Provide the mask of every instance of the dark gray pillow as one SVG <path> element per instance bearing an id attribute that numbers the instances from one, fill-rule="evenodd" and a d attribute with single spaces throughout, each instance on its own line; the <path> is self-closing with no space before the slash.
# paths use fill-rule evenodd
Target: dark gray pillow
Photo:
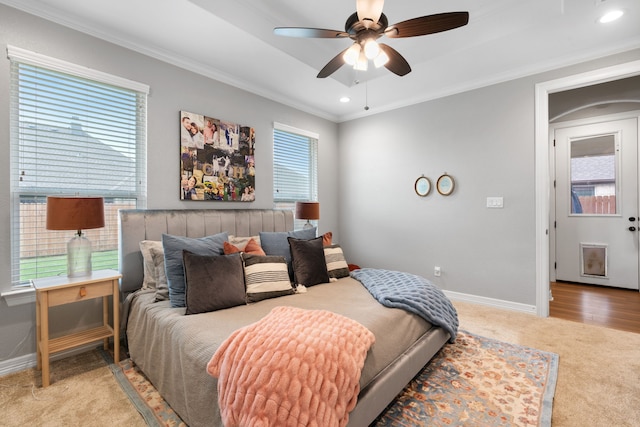
<path id="1" fill-rule="evenodd" d="M 228 241 L 228 234 L 224 232 L 218 234 L 201 238 L 192 238 L 163 234 L 162 237 L 162 243 L 164 251 L 165 264 L 165 268 L 169 290 L 169 298 L 171 303 L 171 307 L 185 307 L 185 286 L 183 260 L 182 250 L 187 250 L 198 255 L 220 255 L 224 254 L 223 249 L 224 241 Z"/>
<path id="2" fill-rule="evenodd" d="M 205 256 L 197 255 L 185 250 L 183 254 L 184 271 L 186 287 L 186 314 L 196 314 L 223 309 L 246 304 L 243 263 L 240 254 L 213 256 Z"/>
<path id="3" fill-rule="evenodd" d="M 291 253 L 294 276 L 294 281 L 297 285 L 312 286 L 321 283 L 326 283 L 330 281 L 329 277 L 324 253 L 322 237 L 309 240 L 302 240 L 289 237 L 288 240 Z"/>
<path id="4" fill-rule="evenodd" d="M 292 237 L 298 239 L 304 239 L 306 240 L 315 238 L 317 229 L 316 227 L 286 232 L 259 232 L 260 244 L 267 256 L 283 256 L 287 264 L 290 278 L 293 281 L 293 272 L 291 264 L 291 254 L 288 241 L 288 237 Z"/>

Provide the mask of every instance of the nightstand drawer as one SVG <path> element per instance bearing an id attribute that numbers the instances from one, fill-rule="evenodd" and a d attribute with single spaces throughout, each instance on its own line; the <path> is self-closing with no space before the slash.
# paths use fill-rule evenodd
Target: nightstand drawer
<path id="1" fill-rule="evenodd" d="M 48 306 L 54 306 L 96 298 L 111 295 L 113 294 L 113 284 L 110 282 L 94 283 L 87 285 L 82 285 L 51 290 L 48 293 Z"/>

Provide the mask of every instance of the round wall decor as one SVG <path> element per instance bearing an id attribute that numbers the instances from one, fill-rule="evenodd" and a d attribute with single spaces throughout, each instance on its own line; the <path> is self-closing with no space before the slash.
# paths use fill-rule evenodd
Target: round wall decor
<path id="1" fill-rule="evenodd" d="M 455 186 L 455 182 L 453 178 L 445 172 L 445 173 L 438 178 L 436 185 L 437 190 L 441 195 L 446 196 L 450 195 L 454 190 Z"/>
<path id="2" fill-rule="evenodd" d="M 423 175 L 416 179 L 414 186 L 414 189 L 417 195 L 424 197 L 428 195 L 430 193 L 431 189 L 431 182 L 428 178 Z"/>

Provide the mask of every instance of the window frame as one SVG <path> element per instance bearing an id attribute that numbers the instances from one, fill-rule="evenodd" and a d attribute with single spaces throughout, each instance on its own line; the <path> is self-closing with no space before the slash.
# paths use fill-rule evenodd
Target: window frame
<path id="1" fill-rule="evenodd" d="M 318 158 L 319 134 L 313 132 L 276 122 L 274 122 L 273 131 L 273 163 L 274 167 L 273 188 L 273 203 L 274 209 L 291 210 L 295 211 L 295 201 L 318 201 Z M 310 163 L 308 171 L 309 185 L 306 196 L 301 199 L 297 199 L 288 197 L 278 197 L 278 183 L 276 151 L 277 138 L 276 137 L 276 131 L 282 132 L 299 137 L 306 138 L 307 146 L 310 153 Z M 301 229 L 306 224 L 306 220 L 302 220 L 294 219 L 294 229 Z M 318 226 L 318 221 L 310 221 L 314 226 Z"/>
<path id="2" fill-rule="evenodd" d="M 42 205 L 47 195 L 60 194 L 86 194 L 93 191 L 95 195 L 104 195 L 106 211 L 108 203 L 129 200 L 129 206 L 134 203 L 137 208 L 146 208 L 147 188 L 146 180 L 147 142 L 147 99 L 149 92 L 149 85 L 130 80 L 9 45 L 7 49 L 7 56 L 10 61 L 11 70 L 10 87 L 10 116 L 9 120 L 10 132 L 10 239 L 11 243 L 10 264 L 11 279 L 9 285 L 0 285 L 0 290 L 17 290 L 29 286 L 31 277 L 24 277 L 20 270 L 22 261 L 21 254 L 21 202 L 29 198 Z M 110 86 L 130 92 L 136 98 L 135 111 L 135 177 L 134 190 L 127 194 L 116 191 L 99 194 L 100 190 L 79 191 L 82 187 L 65 187 L 58 189 L 46 188 L 42 190 L 31 188 L 20 188 L 19 180 L 21 140 L 19 111 L 20 107 L 19 76 L 15 74 L 21 66 L 37 67 L 54 73 L 58 73 L 85 80 L 91 83 Z M 112 221 L 106 227 L 111 227 L 108 232 L 116 235 L 116 249 L 117 247 L 117 221 Z M 60 244 L 66 246 L 66 242 L 74 232 L 63 232 L 65 237 L 60 237 Z M 36 210 L 35 217 L 39 223 L 43 221 L 44 211 Z M 44 277 L 35 270 L 36 277 Z M 36 232 L 40 226 L 31 226 Z M 31 137 L 31 141 L 37 141 L 37 137 Z"/>

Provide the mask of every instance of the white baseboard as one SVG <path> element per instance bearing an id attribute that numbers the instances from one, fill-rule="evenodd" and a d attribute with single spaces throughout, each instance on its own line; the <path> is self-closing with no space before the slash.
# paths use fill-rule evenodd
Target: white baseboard
<path id="1" fill-rule="evenodd" d="M 508 301 L 473 295 L 444 290 L 443 291 L 446 296 L 455 301 L 469 302 L 492 307 L 511 310 L 536 315 L 537 313 L 536 305 L 530 305 Z"/>
<path id="2" fill-rule="evenodd" d="M 0 377 L 31 368 L 36 366 L 36 356 L 37 355 L 33 354 L 26 355 L 3 361 L 0 362 Z"/>
<path id="3" fill-rule="evenodd" d="M 28 369 L 37 367 L 37 357 L 36 353 L 32 353 L 4 361 L 0 361 L 0 377 Z M 54 361 L 89 351 L 94 349 L 103 342 L 99 341 L 56 353 L 50 356 L 50 361 Z"/>

